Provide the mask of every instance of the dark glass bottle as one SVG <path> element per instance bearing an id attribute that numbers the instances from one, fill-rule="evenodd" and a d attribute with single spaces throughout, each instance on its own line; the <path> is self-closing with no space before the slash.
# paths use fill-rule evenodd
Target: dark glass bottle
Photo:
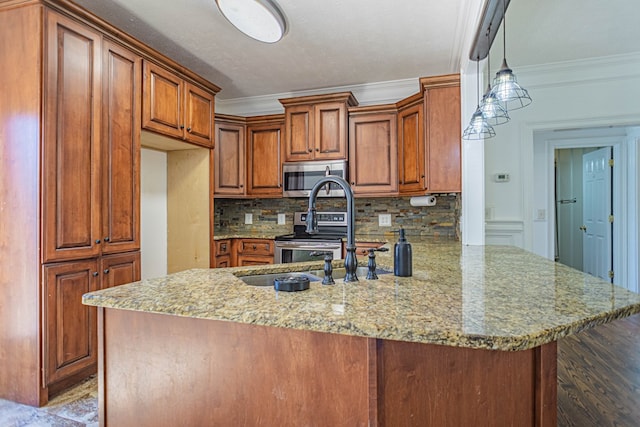
<path id="1" fill-rule="evenodd" d="M 394 248 L 394 276 L 407 277 L 412 276 L 412 249 L 405 236 L 405 230 L 401 228 L 401 229 L 397 231 L 399 234 L 399 239 Z"/>

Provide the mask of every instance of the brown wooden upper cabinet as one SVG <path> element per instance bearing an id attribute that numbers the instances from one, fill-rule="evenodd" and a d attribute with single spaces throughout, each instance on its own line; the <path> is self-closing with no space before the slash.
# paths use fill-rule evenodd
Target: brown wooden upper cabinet
<path id="1" fill-rule="evenodd" d="M 284 126 L 284 115 L 272 115 L 270 116 L 260 116 L 247 118 L 246 136 L 247 140 L 247 167 L 246 171 L 247 181 L 247 195 L 251 195 L 263 197 L 282 197 L 282 176 L 281 143 Z"/>
<path id="2" fill-rule="evenodd" d="M 143 115 L 143 128 L 192 143 L 208 147 L 212 147 L 214 143 L 213 134 L 214 108 L 214 99 L 215 95 L 196 86 L 164 68 L 145 60 L 144 66 Z"/>
<path id="3" fill-rule="evenodd" d="M 460 112 L 460 86 L 458 74 L 420 78 L 421 92 L 397 103 L 398 111 L 398 171 L 399 191 L 400 195 L 416 195 L 432 193 L 461 192 L 461 135 Z"/>
<path id="4" fill-rule="evenodd" d="M 349 178 L 354 194 L 361 196 L 366 195 L 377 196 L 397 194 L 398 187 L 397 180 L 397 155 L 397 137 L 396 124 L 397 116 L 395 104 L 367 107 L 355 107 L 349 109 Z"/>
<path id="5" fill-rule="evenodd" d="M 246 192 L 245 185 L 245 131 L 246 127 L 244 118 L 240 117 L 223 115 L 217 115 L 215 123 L 215 136 L 216 142 L 214 150 L 214 195 L 226 197 L 240 197 L 244 196 Z"/>
<path id="6" fill-rule="evenodd" d="M 415 95 L 399 102 L 398 104 L 398 171 L 399 191 L 402 193 L 421 192 L 426 188 L 425 169 L 424 111 L 423 98 L 421 93 Z"/>
<path id="7" fill-rule="evenodd" d="M 461 192 L 461 150 L 460 85 L 460 80 L 458 74 L 421 78 L 420 82 L 424 97 L 425 120 L 426 174 L 427 180 L 425 189 L 429 192 Z"/>
<path id="8" fill-rule="evenodd" d="M 347 127 L 348 107 L 358 105 L 351 91 L 333 94 L 280 99 L 281 104 L 285 107 L 285 129 L 284 162 L 315 160 L 334 160 L 347 158 Z"/>

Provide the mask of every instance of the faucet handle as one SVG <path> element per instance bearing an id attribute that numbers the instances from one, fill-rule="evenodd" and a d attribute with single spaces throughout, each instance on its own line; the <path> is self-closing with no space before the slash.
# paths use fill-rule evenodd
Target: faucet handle
<path id="1" fill-rule="evenodd" d="M 331 285 L 336 284 L 332 276 L 333 269 L 332 264 L 333 257 L 333 253 L 329 251 L 315 251 L 308 254 L 311 256 L 319 256 L 324 255 L 324 277 L 322 283 L 324 285 Z"/>

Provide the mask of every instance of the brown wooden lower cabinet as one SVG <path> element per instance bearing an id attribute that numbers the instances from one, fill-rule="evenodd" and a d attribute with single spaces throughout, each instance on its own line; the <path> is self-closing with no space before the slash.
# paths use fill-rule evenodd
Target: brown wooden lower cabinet
<path id="1" fill-rule="evenodd" d="M 96 308 L 82 305 L 82 294 L 140 280 L 140 251 L 116 254 L 94 259 L 48 264 L 43 267 L 43 281 L 45 293 L 43 315 L 45 320 L 44 339 L 44 384 L 55 389 L 61 388 L 55 385 L 60 382 L 62 388 L 66 385 L 65 380 L 80 375 L 89 375 L 96 372 L 97 354 L 97 329 Z"/>
<path id="2" fill-rule="evenodd" d="M 273 264 L 274 260 L 274 241 L 271 239 L 249 239 L 236 238 L 232 239 L 223 239 L 214 241 L 215 267 L 220 268 L 240 266 L 248 266 Z"/>
<path id="3" fill-rule="evenodd" d="M 523 351 L 504 352 L 385 340 L 113 309 L 99 308 L 99 399 L 101 426 L 134 425 L 172 426 L 176 425 L 363 426 L 556 426 L 556 342 Z"/>
<path id="4" fill-rule="evenodd" d="M 75 374 L 96 363 L 97 358 L 96 323 L 96 308 L 85 306 L 81 304 L 82 294 L 98 290 L 99 278 L 97 272 L 97 260 L 73 261 L 44 266 L 44 287 L 46 294 L 44 307 L 45 329 L 44 346 L 45 358 L 45 384 L 49 385 Z"/>

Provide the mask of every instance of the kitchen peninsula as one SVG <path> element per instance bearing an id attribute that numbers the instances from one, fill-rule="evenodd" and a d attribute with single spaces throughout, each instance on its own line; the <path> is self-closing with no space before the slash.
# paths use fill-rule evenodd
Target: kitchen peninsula
<path id="1" fill-rule="evenodd" d="M 316 425 L 320 426 L 415 425 L 509 425 L 556 426 L 556 341 L 582 330 L 640 312 L 640 295 L 516 248 L 495 246 L 462 246 L 458 241 L 414 240 L 414 276 L 407 278 L 381 274 L 379 280 L 323 286 L 313 281 L 308 291 L 287 293 L 246 284 L 237 276 L 316 269 L 321 262 L 221 269 L 194 269 L 83 295 L 83 303 L 99 307 L 99 390 L 102 425 Z M 378 266 L 392 268 L 391 255 L 379 254 Z"/>

